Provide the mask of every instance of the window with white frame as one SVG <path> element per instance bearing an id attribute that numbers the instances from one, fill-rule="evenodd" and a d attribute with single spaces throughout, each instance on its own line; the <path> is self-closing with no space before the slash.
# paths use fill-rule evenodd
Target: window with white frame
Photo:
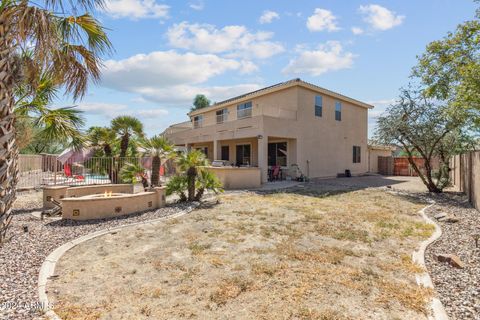
<path id="1" fill-rule="evenodd" d="M 217 124 L 220 124 L 227 121 L 228 115 L 228 111 L 227 109 L 224 109 L 216 111 L 216 118 Z"/>
<path id="2" fill-rule="evenodd" d="M 252 101 L 237 105 L 237 119 L 247 118 L 252 116 Z"/>
<path id="3" fill-rule="evenodd" d="M 236 162 L 237 166 L 247 166 L 251 165 L 251 145 L 249 144 L 241 144 L 236 146 Z"/>
<path id="4" fill-rule="evenodd" d="M 268 143 L 268 165 L 271 166 L 287 166 L 287 142 L 278 142 L 274 143 Z"/>
<path id="5" fill-rule="evenodd" d="M 315 96 L 315 116 L 318 117 L 322 117 L 323 100 L 322 96 Z"/>
<path id="6" fill-rule="evenodd" d="M 361 147 L 359 146 L 353 146 L 353 163 L 361 163 Z"/>
<path id="7" fill-rule="evenodd" d="M 340 121 L 341 121 L 342 110 L 342 106 L 341 102 L 337 101 L 336 100 L 335 107 L 335 120 Z"/>
<path id="8" fill-rule="evenodd" d="M 203 123 L 203 115 L 198 115 L 193 117 L 193 122 L 194 128 L 198 128 L 202 127 Z"/>

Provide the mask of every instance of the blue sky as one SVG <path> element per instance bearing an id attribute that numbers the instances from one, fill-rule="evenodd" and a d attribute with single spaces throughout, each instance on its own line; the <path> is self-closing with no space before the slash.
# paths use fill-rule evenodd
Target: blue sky
<path id="1" fill-rule="evenodd" d="M 373 130 L 375 118 L 397 94 L 399 88 L 407 84 L 411 67 L 429 42 L 441 38 L 463 21 L 473 18 L 476 5 L 470 0 L 337 1 L 244 0 L 240 1 L 200 0 L 184 1 L 139 0 L 109 0 L 105 10 L 96 14 L 107 29 L 116 51 L 106 59 L 101 83 L 90 86 L 89 92 L 82 101 L 75 102 L 85 113 L 88 125 L 107 125 L 114 116 L 126 114 L 136 116 L 144 122 L 146 131 L 149 135 L 160 133 L 170 124 L 187 120 L 187 112 L 196 93 L 204 93 L 214 102 L 296 77 L 375 105 L 375 109 L 370 112 L 369 131 Z M 72 105 L 72 101 L 65 97 L 58 101 L 57 105 Z"/>

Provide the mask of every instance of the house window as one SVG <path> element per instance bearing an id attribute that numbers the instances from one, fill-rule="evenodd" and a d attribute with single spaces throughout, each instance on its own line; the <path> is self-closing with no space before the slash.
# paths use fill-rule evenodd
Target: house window
<path id="1" fill-rule="evenodd" d="M 252 102 L 248 102 L 241 104 L 237 105 L 237 119 L 247 118 L 252 116 Z"/>
<path id="2" fill-rule="evenodd" d="M 229 161 L 229 146 L 222 146 L 221 149 L 221 160 Z"/>
<path id="3" fill-rule="evenodd" d="M 353 146 L 353 163 L 361 163 L 361 147 L 359 146 Z"/>
<path id="4" fill-rule="evenodd" d="M 198 128 L 202 127 L 203 121 L 203 115 L 197 115 L 199 116 L 194 116 L 193 119 L 194 128 Z"/>
<path id="5" fill-rule="evenodd" d="M 227 121 L 228 114 L 228 110 L 227 109 L 224 109 L 216 111 L 216 118 L 217 124 L 220 124 Z"/>
<path id="6" fill-rule="evenodd" d="M 323 101 L 322 96 L 316 96 L 315 99 L 315 116 L 320 117 L 322 117 L 322 111 Z"/>
<path id="7" fill-rule="evenodd" d="M 245 166 L 247 166 L 251 164 L 251 145 L 249 144 L 244 144 L 242 145 L 237 145 L 236 148 L 236 162 L 237 166 L 247 165 Z"/>
<path id="8" fill-rule="evenodd" d="M 341 121 L 341 115 L 342 107 L 341 102 L 337 101 L 335 104 L 335 120 L 340 121 Z"/>
<path id="9" fill-rule="evenodd" d="M 268 146 L 268 165 L 271 166 L 287 166 L 287 143 L 285 142 L 281 142 L 277 143 L 269 143 Z"/>
<path id="10" fill-rule="evenodd" d="M 196 150 L 198 150 L 205 154 L 206 157 L 208 157 L 208 147 L 197 147 Z"/>

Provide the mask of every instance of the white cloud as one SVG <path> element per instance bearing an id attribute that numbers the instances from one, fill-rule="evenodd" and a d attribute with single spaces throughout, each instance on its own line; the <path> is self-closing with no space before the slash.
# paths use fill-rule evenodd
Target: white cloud
<path id="1" fill-rule="evenodd" d="M 78 109 L 83 111 L 87 114 L 95 115 L 99 115 L 109 119 L 122 115 L 128 114 L 139 118 L 140 119 L 149 119 L 158 117 L 168 115 L 168 110 L 159 108 L 151 109 L 138 109 L 132 108 L 127 105 L 123 104 L 118 104 L 98 102 L 87 102 L 77 105 Z"/>
<path id="2" fill-rule="evenodd" d="M 187 22 L 181 22 L 170 27 L 166 34 L 170 45 L 176 48 L 188 49 L 203 53 L 222 53 L 226 54 L 230 57 L 255 58 L 265 59 L 284 51 L 284 47 L 277 42 L 270 41 L 274 34 L 270 32 L 261 32 L 252 33 L 244 26 L 234 25 L 226 26 L 219 30 L 215 26 L 207 24 L 190 24 Z"/>
<path id="3" fill-rule="evenodd" d="M 190 105 L 194 96 L 199 93 L 204 93 L 211 99 L 224 99 L 259 88 L 257 84 L 245 84 L 229 86 L 208 86 L 202 84 L 213 77 L 229 71 L 236 71 L 242 73 L 246 73 L 256 70 L 258 66 L 247 60 L 239 60 L 222 58 L 212 54 L 201 54 L 187 53 L 183 54 L 173 51 L 159 51 L 146 54 L 140 54 L 121 60 L 109 60 L 105 62 L 105 67 L 102 74 L 102 86 L 125 92 L 139 94 L 138 101 L 146 100 L 171 106 Z M 122 105 L 110 105 L 105 108 L 98 106 L 90 107 L 89 112 L 100 112 L 104 109 L 110 112 L 122 111 Z M 83 106 L 86 111 L 88 106 Z"/>
<path id="4" fill-rule="evenodd" d="M 268 24 L 272 22 L 273 20 L 281 18 L 280 17 L 278 13 L 274 11 L 267 10 L 263 12 L 263 13 L 259 19 L 259 22 L 262 24 Z"/>
<path id="5" fill-rule="evenodd" d="M 371 5 L 360 6 L 359 10 L 364 16 L 364 21 L 368 23 L 373 29 L 382 31 L 387 30 L 399 25 L 404 21 L 405 17 L 404 15 L 398 15 L 394 12 L 386 8 L 379 5 L 373 4 L 369 4 Z"/>
<path id="6" fill-rule="evenodd" d="M 325 30 L 331 32 L 336 31 L 340 29 L 337 25 L 337 17 L 335 17 L 331 11 L 324 9 L 316 8 L 313 15 L 308 18 L 306 23 L 307 27 L 310 31 L 323 31 Z"/>
<path id="7" fill-rule="evenodd" d="M 191 2 L 189 3 L 189 7 L 193 9 L 194 10 L 200 11 L 204 9 L 204 2 L 202 1 L 194 1 L 196 2 Z"/>
<path id="8" fill-rule="evenodd" d="M 144 88 L 142 95 L 148 100 L 173 106 L 191 106 L 193 99 L 196 94 L 204 94 L 213 102 L 217 102 L 252 91 L 260 89 L 260 85 L 252 83 L 246 83 L 248 84 L 243 84 L 227 86 L 206 86 L 188 85 L 190 84 L 172 86 L 160 88 Z"/>
<path id="9" fill-rule="evenodd" d="M 356 27 L 352 27 L 351 30 L 354 35 L 359 35 L 364 33 L 364 30 L 362 28 Z"/>
<path id="10" fill-rule="evenodd" d="M 314 76 L 318 76 L 327 72 L 350 68 L 353 64 L 354 54 L 349 52 L 344 52 L 341 44 L 336 41 L 330 41 L 321 45 L 315 50 L 299 49 L 299 54 L 296 58 L 292 59 L 286 67 L 281 71 L 285 74 L 306 74 Z"/>
<path id="11" fill-rule="evenodd" d="M 104 12 L 113 17 L 114 18 L 126 18 L 130 19 L 135 20 L 146 18 L 168 18 L 169 6 L 167 5 L 158 3 L 154 0 L 107 0 L 105 4 Z"/>
<path id="12" fill-rule="evenodd" d="M 81 110 L 88 114 L 102 115 L 105 116 L 112 114 L 116 114 L 121 113 L 126 111 L 128 107 L 127 106 L 122 104 L 102 103 L 93 102 L 91 103 L 82 103 L 77 106 L 79 110 Z"/>
<path id="13" fill-rule="evenodd" d="M 230 70 L 236 70 L 244 72 L 254 70 L 253 65 L 247 62 L 240 62 L 236 60 L 222 58 L 212 54 L 200 54 L 188 53 L 182 54 L 172 51 L 158 51 L 147 54 L 138 54 L 123 60 L 109 60 L 105 62 L 105 66 L 102 75 L 102 85 L 120 90 L 127 89 L 132 90 L 149 86 L 160 87 L 188 83 L 201 83 L 206 81 L 212 77 L 223 73 Z"/>

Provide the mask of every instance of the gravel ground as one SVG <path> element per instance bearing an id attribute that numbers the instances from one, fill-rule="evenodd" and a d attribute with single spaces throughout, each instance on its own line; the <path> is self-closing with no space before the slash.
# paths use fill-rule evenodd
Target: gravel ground
<path id="1" fill-rule="evenodd" d="M 5 243 L 0 249 L 0 319 L 33 319 L 40 316 L 37 291 L 38 272 L 46 256 L 59 246 L 73 239 L 98 230 L 136 222 L 149 220 L 174 214 L 182 210 L 190 209 L 192 205 L 179 204 L 171 205 L 159 210 L 110 219 L 106 219 L 84 222 L 66 221 L 60 220 L 54 221 L 47 219 L 41 221 L 33 217 L 29 212 L 42 207 L 42 192 L 36 192 L 19 194 L 15 204 L 16 208 L 9 233 L 10 240 Z M 28 232 L 24 232 L 24 227 L 28 227 Z"/>
<path id="2" fill-rule="evenodd" d="M 480 212 L 472 208 L 467 202 L 465 197 L 452 194 L 446 194 L 435 199 L 437 204 L 427 210 L 427 214 L 434 220 L 433 216 L 438 213 L 454 214 L 461 220 L 456 223 L 437 222 L 443 231 L 440 239 L 427 248 L 426 255 L 426 264 L 440 298 L 448 314 L 451 319 L 480 319 L 480 248 L 476 248 L 473 234 L 480 234 Z M 465 269 L 457 269 L 444 262 L 438 262 L 436 258 L 437 254 L 455 254 L 465 263 Z"/>

